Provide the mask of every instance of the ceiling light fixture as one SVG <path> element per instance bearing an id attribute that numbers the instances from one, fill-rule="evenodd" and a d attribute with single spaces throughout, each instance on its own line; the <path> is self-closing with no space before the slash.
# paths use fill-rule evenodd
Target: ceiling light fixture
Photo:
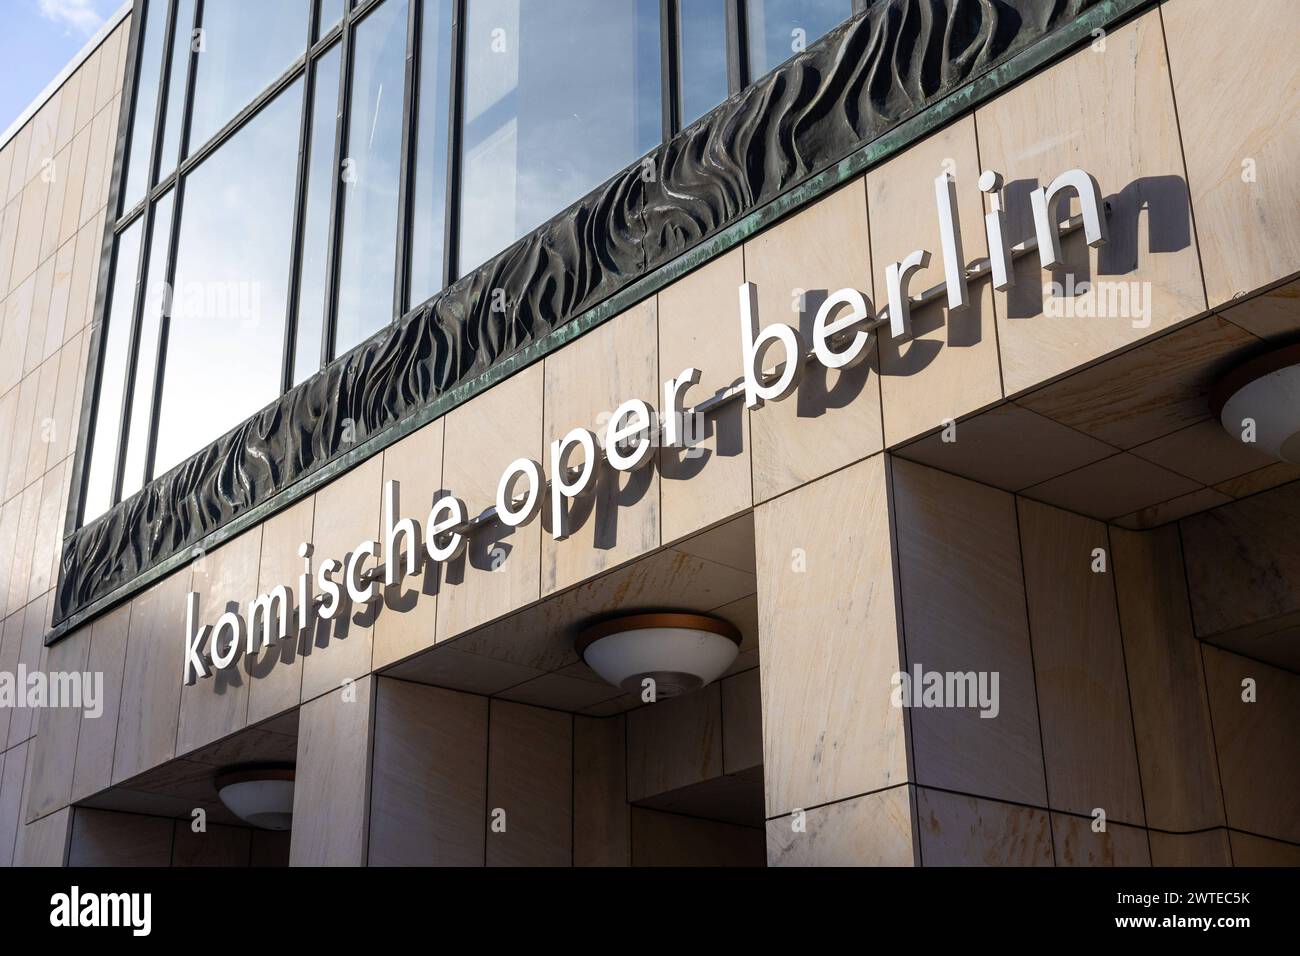
<path id="1" fill-rule="evenodd" d="M 243 821 L 263 829 L 284 831 L 291 828 L 294 788 L 294 768 L 286 766 L 263 766 L 231 769 L 218 774 L 215 783 L 219 796 L 227 808 Z"/>
<path id="2" fill-rule="evenodd" d="M 1300 343 L 1268 353 L 1247 362 L 1230 372 L 1212 391 L 1211 404 L 1214 413 L 1228 433 L 1240 441 L 1253 443 L 1260 451 L 1287 462 L 1300 464 Z"/>
<path id="3" fill-rule="evenodd" d="M 632 615 L 603 621 L 590 627 L 579 636 L 575 648 L 584 661 L 605 680 L 629 693 L 642 694 L 647 679 L 653 679 L 655 699 L 661 699 L 684 695 L 700 689 L 720 677 L 736 659 L 741 641 L 740 630 L 722 619 L 691 613 L 664 612 Z"/>

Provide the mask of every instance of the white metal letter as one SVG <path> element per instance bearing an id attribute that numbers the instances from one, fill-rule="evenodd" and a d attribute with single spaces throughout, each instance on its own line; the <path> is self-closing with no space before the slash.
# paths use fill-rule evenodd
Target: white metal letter
<path id="1" fill-rule="evenodd" d="M 498 485 L 495 502 L 498 520 L 507 527 L 516 527 L 528 524 L 539 513 L 541 505 L 541 492 L 544 485 L 544 478 L 541 464 L 533 459 L 521 458 L 512 462 L 504 471 Z M 523 502 L 516 510 L 514 506 L 517 485 L 520 479 L 526 480 L 527 485 Z"/>
<path id="2" fill-rule="evenodd" d="M 667 380 L 663 385 L 665 422 L 663 427 L 662 442 L 664 447 L 677 448 L 682 447 L 683 437 L 684 395 L 688 389 L 699 383 L 702 373 L 697 367 L 687 367 L 676 378 Z"/>
<path id="3" fill-rule="evenodd" d="M 596 470 L 596 436 L 588 429 L 579 427 L 573 429 L 561 439 L 551 443 L 550 450 L 551 482 L 551 532 L 554 540 L 562 540 L 568 536 L 568 519 L 564 504 L 564 498 L 575 498 L 593 489 Z M 568 475 L 570 455 L 575 448 L 582 448 L 584 460 L 577 476 L 570 481 Z"/>
<path id="4" fill-rule="evenodd" d="M 904 260 L 890 264 L 886 270 L 886 281 L 888 293 L 891 333 L 892 337 L 899 338 L 910 335 L 910 305 L 908 295 L 908 286 L 912 275 L 915 271 L 928 267 L 930 260 L 930 252 L 918 249 L 909 254 Z"/>
<path id="5" fill-rule="evenodd" d="M 1100 188 L 1095 178 L 1083 170 L 1076 168 L 1060 174 L 1046 188 L 1040 187 L 1029 193 L 1041 267 L 1047 269 L 1060 264 L 1062 260 L 1061 254 L 1057 206 L 1068 190 L 1073 190 L 1079 197 L 1085 236 L 1088 246 L 1096 248 L 1107 241 L 1107 223 L 1104 215 Z"/>
<path id="6" fill-rule="evenodd" d="M 608 423 L 606 431 L 605 454 L 611 466 L 617 471 L 632 471 L 640 468 L 649 462 L 653 448 L 651 429 L 654 418 L 654 411 L 648 403 L 640 399 L 632 399 L 622 403 L 614 412 Z M 624 450 L 630 439 L 636 439 L 629 449 Z"/>
<path id="7" fill-rule="evenodd" d="M 418 521 L 413 518 L 398 518 L 400 511 L 400 483 L 396 480 L 388 480 L 384 486 L 384 538 L 385 586 L 395 586 L 403 575 L 413 575 L 418 573 L 421 563 L 421 529 Z M 404 538 L 405 552 L 399 551 L 398 541 Z"/>
<path id="8" fill-rule="evenodd" d="M 349 557 L 345 577 L 345 583 L 350 600 L 356 605 L 365 605 L 378 596 L 378 582 L 372 581 L 362 587 L 361 572 L 367 561 L 377 553 L 378 542 L 371 540 L 360 542 Z"/>
<path id="9" fill-rule="evenodd" d="M 959 217 L 957 208 L 956 185 L 954 177 L 945 172 L 934 181 L 949 310 L 954 311 L 968 307 L 969 301 Z"/>
<path id="10" fill-rule="evenodd" d="M 870 333 L 863 330 L 856 332 L 847 346 L 837 352 L 830 347 L 829 339 L 853 327 L 871 316 L 871 303 L 864 294 L 854 288 L 844 288 L 830 295 L 820 306 L 815 316 L 812 335 L 814 353 L 819 361 L 828 368 L 837 369 L 852 367 L 860 362 L 866 355 L 866 349 L 870 340 Z M 832 316 L 840 307 L 846 305 L 851 309 L 847 315 L 832 320 Z"/>
<path id="11" fill-rule="evenodd" d="M 208 626 L 198 626 L 199 604 L 199 595 L 195 592 L 188 592 L 186 600 L 186 633 L 185 644 L 186 650 L 184 672 L 184 684 L 188 686 L 196 683 L 198 677 L 209 677 L 211 672 L 202 654 L 208 634 Z"/>
<path id="12" fill-rule="evenodd" d="M 757 288 L 751 281 L 739 285 L 739 299 L 746 408 L 758 409 L 767 401 L 781 401 L 794 392 L 802 377 L 805 347 L 801 337 L 796 330 L 781 323 L 775 323 L 761 330 L 758 326 Z M 771 383 L 764 383 L 763 361 L 771 346 L 780 343 L 785 352 L 785 360 L 775 381 Z"/>
<path id="13" fill-rule="evenodd" d="M 460 499 L 451 495 L 446 495 L 435 502 L 429 514 L 426 529 L 425 547 L 431 559 L 436 562 L 443 562 L 455 559 L 463 550 L 466 543 L 465 534 L 451 530 L 466 523 L 467 517 L 466 507 Z"/>

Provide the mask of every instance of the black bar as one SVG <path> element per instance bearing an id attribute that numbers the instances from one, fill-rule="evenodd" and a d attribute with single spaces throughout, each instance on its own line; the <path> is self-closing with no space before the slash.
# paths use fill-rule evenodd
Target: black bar
<path id="1" fill-rule="evenodd" d="M 309 55 L 304 74 L 297 172 L 297 185 L 291 246 L 289 282 L 282 350 L 282 361 L 280 391 L 284 392 L 292 387 L 295 361 L 298 307 L 301 288 L 301 277 L 303 238 L 310 157 L 311 118 L 314 101 L 315 73 L 316 61 Z M 314 37 L 319 27 L 320 2 L 313 2 L 309 11 L 308 38 Z"/>
<path id="2" fill-rule="evenodd" d="M 464 104 L 465 29 L 467 12 L 465 0 L 452 0 L 451 84 L 448 117 L 448 152 L 446 194 L 444 210 L 443 287 L 448 287 L 458 277 L 458 238 L 462 127 Z"/>
<path id="3" fill-rule="evenodd" d="M 667 142 L 680 127 L 681 112 L 677 38 L 678 32 L 676 11 L 680 0 L 660 0 L 661 86 L 662 110 L 662 141 Z"/>
<path id="4" fill-rule="evenodd" d="M 336 122 L 334 161 L 332 175 L 331 211 L 327 260 L 321 351 L 321 368 L 331 361 L 335 340 L 335 328 L 337 313 L 337 290 L 339 257 L 341 250 L 342 222 L 345 211 L 345 186 L 341 175 L 344 151 L 348 132 L 352 59 L 354 11 L 345 11 L 340 52 L 340 70 Z"/>
<path id="5" fill-rule="evenodd" d="M 130 316 L 125 317 L 131 322 L 119 417 L 119 432 L 114 464 L 110 505 L 118 503 L 121 499 L 130 423 L 139 340 L 142 329 L 143 308 L 155 215 L 155 205 L 151 203 L 142 225 L 142 236 L 137 265 L 137 272 Z M 122 317 L 110 316 L 110 321 L 120 321 Z"/>
<path id="6" fill-rule="evenodd" d="M 146 176 L 146 194 L 148 195 L 155 183 L 162 158 L 161 154 L 166 105 L 170 86 L 171 63 L 175 34 L 175 21 L 178 15 L 179 0 L 169 0 L 166 21 L 163 26 L 165 33 L 163 40 L 163 53 L 160 65 L 160 74 L 157 106 L 156 104 L 153 134 L 151 138 L 151 155 Z"/>
<path id="7" fill-rule="evenodd" d="M 391 320 L 396 321 L 404 311 L 408 295 L 411 215 L 412 196 L 411 181 L 414 167 L 413 156 L 417 136 L 419 101 L 419 59 L 420 31 L 423 0 L 408 0 L 408 14 L 404 88 L 402 142 L 399 160 L 399 186 L 395 273 Z"/>
<path id="8" fill-rule="evenodd" d="M 154 475 L 158 427 L 161 411 L 171 314 L 174 306 L 174 283 L 184 196 L 185 179 L 181 176 L 178 161 L 173 202 L 172 221 L 164 280 L 169 291 L 164 310 L 160 318 L 149 423 L 149 429 L 144 470 L 144 483 L 151 481 Z M 193 39 L 196 31 L 201 27 L 205 0 L 196 0 L 194 18 L 190 32 L 189 55 L 179 137 L 180 156 L 185 156 L 190 133 L 192 109 L 196 79 L 198 53 L 194 48 Z"/>
<path id="9" fill-rule="evenodd" d="M 343 945 L 374 949 L 376 925 L 363 919 L 334 919 L 318 911 L 344 899 L 354 911 L 384 913 L 379 932 L 391 939 L 428 933 L 432 914 L 451 913 L 463 926 L 490 926 L 506 946 L 535 943 L 536 927 L 553 918 L 555 892 L 583 901 L 588 935 L 614 939 L 631 927 L 663 920 L 663 899 L 672 897 L 684 919 L 720 911 L 783 912 L 793 898 L 815 900 L 828 925 L 892 951 L 937 947 L 959 951 L 984 938 L 992 950 L 1042 949 L 1045 941 L 1060 938 L 1152 949 L 1157 939 L 1180 951 L 1192 938 L 1209 939 L 1215 952 L 1260 948 L 1293 928 L 1294 868 L 1123 868 L 727 868 L 553 868 L 540 875 L 522 868 L 428 869 L 415 873 L 397 868 L 197 868 L 146 869 L 75 867 L 0 871 L 6 924 L 22 937 L 90 947 L 136 942 L 129 914 L 106 927 L 71 928 L 53 917 L 57 898 L 66 903 L 75 886 L 79 901 L 96 894 L 149 893 L 149 941 L 192 949 L 204 901 L 228 895 L 235 884 L 248 899 L 274 897 L 292 883 L 296 897 L 317 910 L 287 914 L 284 906 L 247 906 L 240 911 L 238 926 L 241 940 L 277 939 L 291 917 L 296 947 L 307 951 Z M 771 926 L 751 918 L 727 936 L 740 948 L 758 947 L 772 940 Z M 1158 929 L 1123 923 L 1189 916 L 1210 920 L 1248 921 L 1234 926 Z M 127 898 L 120 912 L 143 917 L 143 904 Z"/>
<path id="10" fill-rule="evenodd" d="M 733 95 L 745 87 L 748 81 L 748 67 L 745 0 L 726 0 L 727 65 L 728 69 L 728 95 Z"/>
<path id="11" fill-rule="evenodd" d="M 135 117 L 140 108 L 139 97 L 139 85 L 141 77 L 141 61 L 144 50 L 141 41 L 148 18 L 148 5 L 151 0 L 140 0 L 139 4 L 132 9 L 132 31 L 135 47 L 127 61 L 130 66 L 132 75 L 130 103 L 128 109 L 123 109 L 121 113 L 129 115 L 126 125 L 126 151 L 123 168 L 115 171 L 115 178 L 125 173 L 127 167 L 133 161 L 136 148 L 132 135 Z M 145 195 L 141 205 L 149 198 L 149 188 L 152 177 L 146 169 L 146 184 Z M 123 219 L 122 212 L 114 204 L 106 209 L 118 212 L 118 217 Z M 145 159 L 146 164 L 150 161 L 153 150 L 150 146 L 150 156 Z M 125 202 L 126 196 L 121 194 L 118 201 Z M 128 85 L 124 77 L 124 89 Z M 155 117 L 157 105 L 155 101 Z"/>

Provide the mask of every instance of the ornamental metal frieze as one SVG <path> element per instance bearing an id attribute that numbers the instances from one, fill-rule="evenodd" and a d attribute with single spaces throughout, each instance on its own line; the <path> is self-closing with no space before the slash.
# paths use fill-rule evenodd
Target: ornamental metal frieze
<path id="1" fill-rule="evenodd" d="M 54 618 L 56 624 L 113 592 L 369 440 L 410 418 L 434 400 L 535 343 L 715 233 L 847 156 L 911 116 L 1055 31 L 1101 0 L 878 0 L 804 52 L 747 88 L 396 324 L 385 329 L 96 520 L 76 531 L 65 541 Z"/>

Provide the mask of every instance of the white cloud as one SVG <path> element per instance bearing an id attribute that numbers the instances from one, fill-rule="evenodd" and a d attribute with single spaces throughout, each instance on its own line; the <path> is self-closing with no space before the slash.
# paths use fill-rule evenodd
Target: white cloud
<path id="1" fill-rule="evenodd" d="M 41 16 L 53 22 L 76 30 L 86 35 L 92 34 L 103 23 L 104 17 L 96 10 L 94 0 L 38 0 Z"/>

